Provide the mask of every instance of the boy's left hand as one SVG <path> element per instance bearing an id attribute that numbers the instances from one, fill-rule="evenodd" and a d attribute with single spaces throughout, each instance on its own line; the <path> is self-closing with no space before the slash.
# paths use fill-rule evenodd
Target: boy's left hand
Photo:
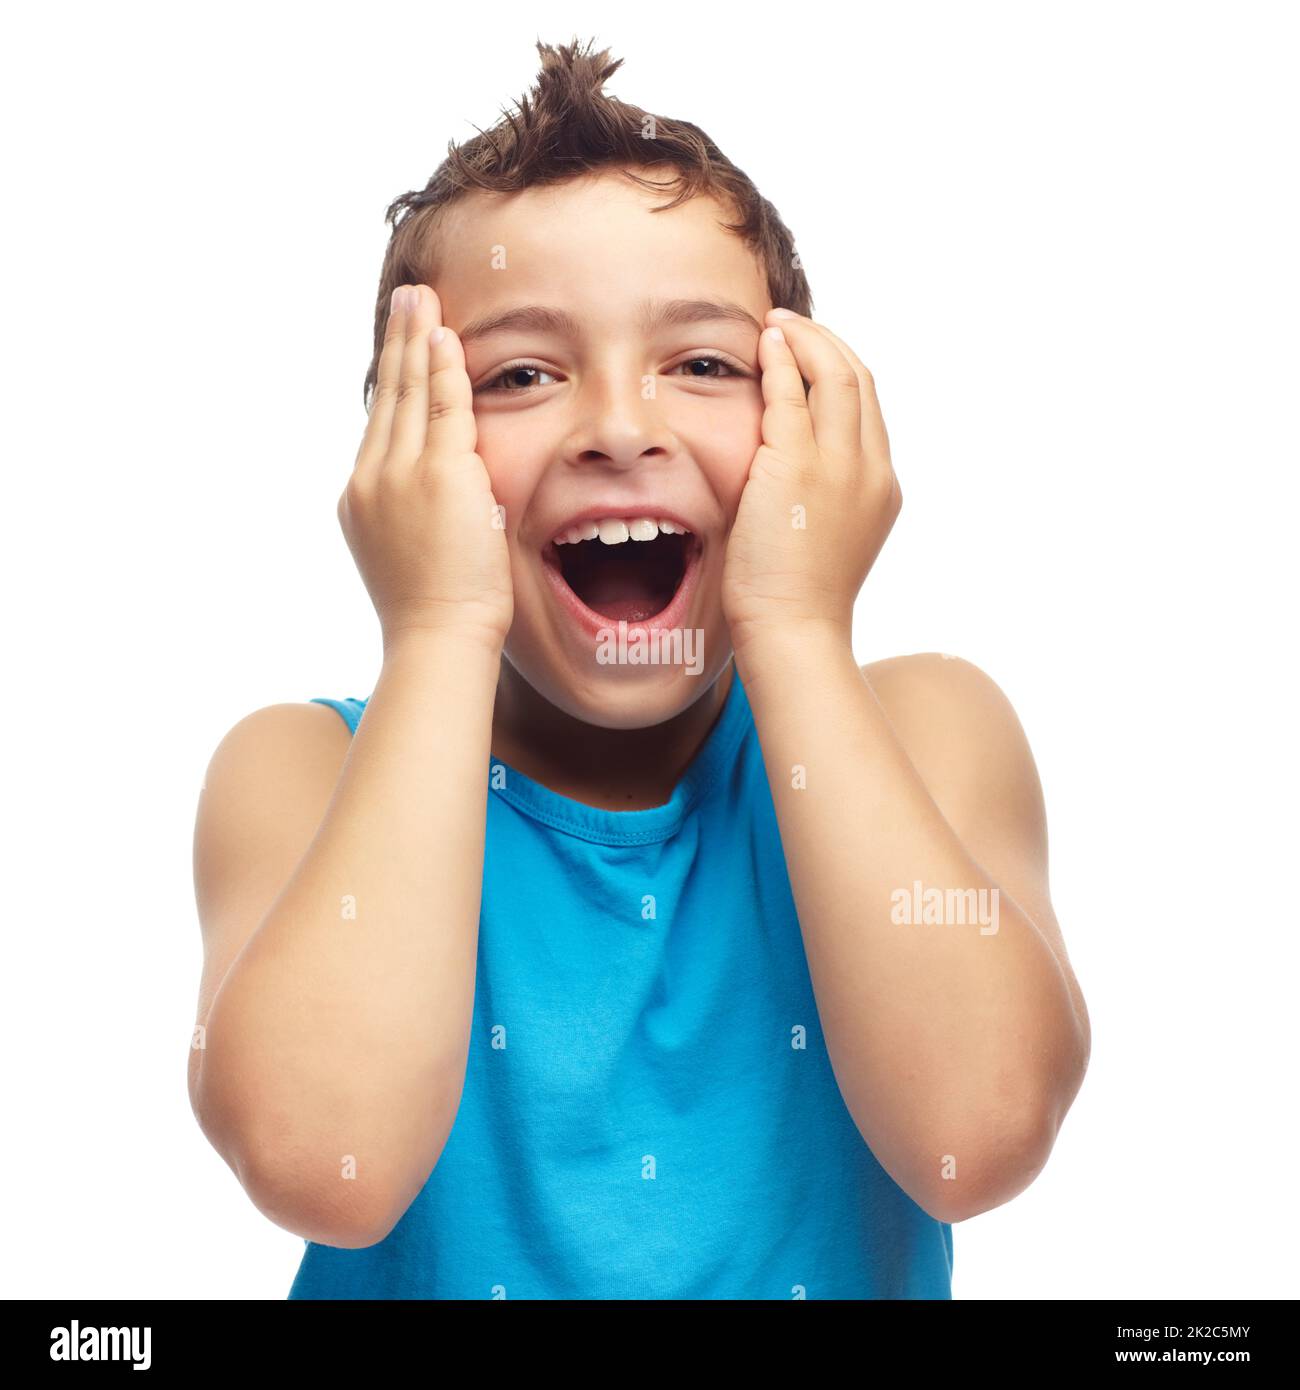
<path id="1" fill-rule="evenodd" d="M 757 638 L 780 631 L 797 632 L 811 622 L 828 628 L 850 643 L 853 602 L 900 512 L 902 497 L 892 466 L 888 439 L 871 375 L 849 348 L 826 328 L 803 316 L 767 312 L 767 327 L 781 327 L 786 341 L 775 341 L 765 329 L 758 342 L 763 394 L 762 443 L 755 455 L 727 544 L 722 579 L 722 602 L 734 649 L 739 652 Z"/>

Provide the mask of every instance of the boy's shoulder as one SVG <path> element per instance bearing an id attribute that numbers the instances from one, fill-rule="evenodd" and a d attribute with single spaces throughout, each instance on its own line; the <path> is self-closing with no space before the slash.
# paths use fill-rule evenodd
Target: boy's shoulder
<path id="1" fill-rule="evenodd" d="M 862 672 L 883 702 L 887 693 L 892 699 L 910 694 L 914 699 L 927 694 L 931 699 L 954 700 L 964 705 L 974 701 L 991 701 L 996 704 L 1006 699 L 994 681 L 974 663 L 953 654 L 938 652 L 921 652 L 880 659 L 861 666 Z"/>
<path id="2" fill-rule="evenodd" d="M 922 652 L 874 661 L 860 667 L 899 739 L 937 801 L 961 804 L 1009 798 L 1017 802 L 1035 804 L 1041 795 L 1036 768 L 1020 720 L 1006 695 L 992 678 L 972 662 L 947 653 Z M 963 806 L 969 815 L 975 813 L 975 806 Z"/>
<path id="3" fill-rule="evenodd" d="M 220 795 L 210 799 L 242 817 L 251 806 L 283 810 L 283 800 L 317 802 L 323 787 L 332 787 L 351 742 L 350 730 L 339 714 L 325 705 L 307 702 L 285 702 L 259 707 L 235 722 L 219 741 L 209 761 L 203 788 L 219 791 Z"/>
<path id="4" fill-rule="evenodd" d="M 337 711 L 321 703 L 300 701 L 276 703 L 259 707 L 236 721 L 225 734 L 217 749 L 235 749 L 244 754 L 252 753 L 265 756 L 278 750 L 292 751 L 308 750 L 331 753 L 340 749 L 346 750 L 350 740 L 347 726 Z"/>
<path id="5" fill-rule="evenodd" d="M 952 654 L 932 651 L 908 654 L 876 660 L 859 667 L 882 701 L 886 693 L 894 698 L 908 693 L 915 698 L 923 695 L 968 706 L 973 702 L 1003 706 L 1007 698 L 991 677 L 972 662 Z"/>

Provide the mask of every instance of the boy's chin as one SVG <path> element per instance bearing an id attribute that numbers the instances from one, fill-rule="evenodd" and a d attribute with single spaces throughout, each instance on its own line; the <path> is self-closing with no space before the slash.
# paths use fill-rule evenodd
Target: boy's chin
<path id="1" fill-rule="evenodd" d="M 715 649 L 707 663 L 699 652 L 685 652 L 685 659 L 671 664 L 631 664 L 630 644 L 625 644 L 621 654 L 615 645 L 607 655 L 624 658 L 622 663 L 600 664 L 594 661 L 588 671 L 572 667 L 531 669 L 512 661 L 521 676 L 541 695 L 569 717 L 593 726 L 613 730 L 643 729 L 661 724 L 683 713 L 711 688 L 730 656 L 729 649 L 721 661 Z"/>

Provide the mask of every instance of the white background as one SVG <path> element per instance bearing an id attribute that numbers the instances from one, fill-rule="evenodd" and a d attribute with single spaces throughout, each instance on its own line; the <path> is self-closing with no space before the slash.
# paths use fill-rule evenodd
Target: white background
<path id="1" fill-rule="evenodd" d="M 304 1245 L 255 1210 L 191 1117 L 184 1079 L 201 959 L 190 862 L 194 811 L 208 756 L 232 723 L 263 704 L 369 693 L 378 674 L 378 626 L 333 514 L 364 424 L 361 393 L 389 204 L 532 84 L 541 40 L 595 37 L 625 61 L 608 92 L 701 125 L 774 202 L 794 231 L 821 318 L 874 370 L 906 506 L 858 604 L 858 659 L 935 649 L 967 656 L 1005 689 L 1031 738 L 1048 800 L 1055 904 L 1094 1022 L 1092 1066 L 1045 1172 L 1014 1202 L 954 1228 L 956 1298 L 1295 1296 L 1296 739 L 1293 677 L 1297 439 L 1296 43 L 1290 6 L 1090 4 L 506 5 L 23 6 L 8 18 L 0 98 L 4 127 L 5 639 L 3 1068 L 7 1209 L 0 1291 L 9 1296 L 285 1297 Z"/>

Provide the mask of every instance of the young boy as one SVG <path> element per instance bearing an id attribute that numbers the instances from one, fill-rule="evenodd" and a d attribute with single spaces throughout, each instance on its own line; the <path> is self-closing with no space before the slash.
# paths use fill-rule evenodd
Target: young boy
<path id="1" fill-rule="evenodd" d="M 206 950 L 189 1090 L 200 1125 L 263 1213 L 308 1242 L 291 1298 L 951 1298 L 952 1224 L 1012 1199 L 1042 1168 L 1088 1063 L 1089 1021 L 1049 900 L 1042 792 L 1019 722 L 998 688 L 973 665 L 935 653 L 856 665 L 850 642 L 852 605 L 902 503 L 871 376 L 844 341 L 811 318 L 808 285 L 777 212 L 696 127 L 616 102 L 601 90 L 618 63 L 576 45 L 548 48 L 532 101 L 450 155 L 423 192 L 400 198 L 380 286 L 366 428 L 338 516 L 383 628 L 383 662 L 370 697 L 268 706 L 237 723 L 214 753 L 198 812 L 194 868 Z"/>

